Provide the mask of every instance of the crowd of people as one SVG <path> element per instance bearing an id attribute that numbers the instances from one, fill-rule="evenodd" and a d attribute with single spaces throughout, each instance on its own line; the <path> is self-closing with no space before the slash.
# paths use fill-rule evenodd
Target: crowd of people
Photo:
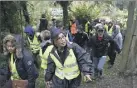
<path id="1" fill-rule="evenodd" d="M 85 82 L 92 82 L 92 80 L 101 79 L 103 78 L 103 69 L 106 62 L 107 57 L 109 57 L 108 68 L 112 68 L 114 64 L 117 54 L 121 54 L 123 43 L 124 37 L 121 32 L 121 26 L 111 21 L 102 20 L 100 19 L 96 19 L 91 22 L 86 19 L 82 23 L 74 17 L 70 20 L 68 28 L 63 26 L 63 22 L 52 18 L 52 23 L 47 20 L 43 13 L 39 23 L 36 30 L 36 32 L 30 24 L 26 26 L 24 30 L 25 36 L 16 35 L 12 34 L 6 35 L 3 41 L 3 54 L 0 55 L 0 60 L 2 57 L 2 63 L 0 69 L 0 88 L 35 88 L 36 81 L 39 76 L 39 70 L 42 70 L 44 74 L 45 84 L 45 88 L 76 88 L 81 85 L 82 77 L 86 78 Z"/>

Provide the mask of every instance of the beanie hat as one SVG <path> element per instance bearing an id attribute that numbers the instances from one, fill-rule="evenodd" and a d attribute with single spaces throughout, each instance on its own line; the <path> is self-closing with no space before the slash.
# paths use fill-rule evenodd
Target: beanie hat
<path id="1" fill-rule="evenodd" d="M 99 23 L 97 24 L 96 25 L 96 29 L 97 31 L 101 30 L 105 31 L 103 30 L 105 29 L 103 24 Z"/>
<path id="2" fill-rule="evenodd" d="M 51 38 L 52 40 L 56 38 L 60 33 L 64 33 L 63 32 L 62 30 L 57 28 L 53 28 L 52 30 L 51 28 Z"/>
<path id="3" fill-rule="evenodd" d="M 34 28 L 33 30 L 32 26 L 28 25 L 27 27 L 26 25 L 24 32 L 29 34 L 30 35 L 34 35 Z"/>

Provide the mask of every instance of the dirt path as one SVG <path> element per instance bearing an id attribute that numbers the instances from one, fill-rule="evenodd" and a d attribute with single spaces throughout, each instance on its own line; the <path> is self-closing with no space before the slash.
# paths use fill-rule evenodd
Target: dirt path
<path id="1" fill-rule="evenodd" d="M 79 88 L 137 88 L 137 85 L 133 85 L 133 84 L 137 84 L 137 78 L 134 77 L 134 79 L 136 80 L 132 81 L 132 77 L 125 78 L 118 75 L 120 65 L 120 61 L 121 57 L 122 56 L 118 55 L 114 66 L 110 69 L 107 69 L 108 66 L 106 62 L 104 72 L 103 79 L 94 81 L 95 82 L 90 83 L 86 83 L 80 86 Z"/>

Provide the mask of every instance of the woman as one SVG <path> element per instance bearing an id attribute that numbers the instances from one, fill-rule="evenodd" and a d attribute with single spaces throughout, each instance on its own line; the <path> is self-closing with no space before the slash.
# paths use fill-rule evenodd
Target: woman
<path id="1" fill-rule="evenodd" d="M 37 76 L 38 78 L 38 73 L 34 64 L 33 57 L 32 53 L 30 52 L 26 49 L 21 47 L 21 45 L 17 42 L 15 37 L 12 35 L 8 35 L 4 38 L 3 42 L 4 50 L 4 54 L 7 56 L 9 64 L 9 70 L 8 72 L 9 78 L 7 78 L 12 80 L 12 87 L 15 88 L 35 88 L 35 83 Z"/>

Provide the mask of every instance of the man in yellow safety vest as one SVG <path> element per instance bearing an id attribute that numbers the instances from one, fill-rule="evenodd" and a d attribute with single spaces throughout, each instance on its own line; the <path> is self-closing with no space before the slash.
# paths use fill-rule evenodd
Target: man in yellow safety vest
<path id="1" fill-rule="evenodd" d="M 24 31 L 26 34 L 29 47 L 33 54 L 35 58 L 34 57 L 34 62 L 37 68 L 40 68 L 40 64 L 41 62 L 38 57 L 37 58 L 40 48 L 40 42 L 38 38 L 39 37 L 35 35 L 37 34 L 35 33 L 33 28 L 31 28 L 33 27 L 29 25 L 27 26 L 26 27 Z"/>
<path id="2" fill-rule="evenodd" d="M 80 85 L 81 81 L 81 71 L 87 79 L 91 81 L 92 69 L 92 61 L 91 61 L 89 53 L 88 54 L 85 50 L 75 43 L 69 42 L 67 42 L 65 35 L 60 29 L 54 29 L 52 30 L 51 31 L 51 38 L 54 46 L 50 53 L 48 57 L 48 62 L 45 77 L 46 82 L 48 87 L 59 88 L 76 88 Z M 49 84 L 52 82 L 52 85 Z"/>
<path id="3" fill-rule="evenodd" d="M 111 22 L 107 22 L 109 23 L 105 24 L 105 28 L 108 35 L 111 36 L 112 36 L 113 28 L 113 23 Z"/>

